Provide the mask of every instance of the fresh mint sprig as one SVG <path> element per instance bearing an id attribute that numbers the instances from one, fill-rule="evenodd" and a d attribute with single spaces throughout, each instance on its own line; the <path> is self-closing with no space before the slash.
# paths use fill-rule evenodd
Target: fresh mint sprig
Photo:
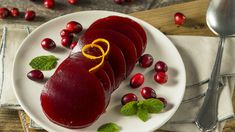
<path id="1" fill-rule="evenodd" d="M 34 60 L 33 58 L 29 64 L 33 69 L 40 70 L 50 70 L 56 67 L 57 62 L 57 58 L 56 57 L 52 55 L 47 55 L 49 56 L 40 56 L 34 58 Z"/>
<path id="2" fill-rule="evenodd" d="M 128 103 L 122 107 L 120 112 L 124 115 L 127 116 L 136 115 L 138 109 L 137 105 L 137 101 L 132 101 Z"/>
<path id="3" fill-rule="evenodd" d="M 119 128 L 117 124 L 113 123 L 108 123 L 106 124 L 105 124 L 99 127 L 97 131 L 100 132 L 119 132 Z"/>
<path id="4" fill-rule="evenodd" d="M 159 100 L 154 98 L 150 98 L 152 99 L 148 99 L 139 101 L 133 101 L 126 104 L 122 107 L 120 112 L 125 116 L 137 115 L 142 121 L 146 122 L 150 117 L 150 113 L 157 113 L 161 112 L 164 108 L 164 103 Z"/>

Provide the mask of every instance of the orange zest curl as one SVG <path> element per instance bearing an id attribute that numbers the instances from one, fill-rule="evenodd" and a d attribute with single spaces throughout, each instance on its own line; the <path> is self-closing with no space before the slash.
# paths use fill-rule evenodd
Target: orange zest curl
<path id="1" fill-rule="evenodd" d="M 109 52 L 110 48 L 110 44 L 108 40 L 107 42 L 107 40 L 102 38 L 97 38 L 99 39 L 96 39 L 90 44 L 85 45 L 82 49 L 82 52 L 83 56 L 84 56 L 89 59 L 93 60 L 100 59 L 101 57 L 101 62 L 97 65 L 93 67 L 90 70 L 89 68 L 89 72 L 93 71 L 97 69 L 102 66 L 102 65 L 104 62 L 106 56 Z M 85 50 L 89 48 L 94 48 L 92 47 L 98 48 L 102 54 L 103 55 L 98 56 L 94 56 L 86 53 Z M 106 44 L 107 45 L 107 49 L 105 52 L 104 50 L 101 46 L 96 43 L 100 43 L 98 42 L 102 42 Z"/>

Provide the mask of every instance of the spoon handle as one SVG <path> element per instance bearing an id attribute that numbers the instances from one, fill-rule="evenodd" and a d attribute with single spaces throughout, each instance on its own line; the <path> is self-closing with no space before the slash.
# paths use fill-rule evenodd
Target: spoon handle
<path id="1" fill-rule="evenodd" d="M 200 109 L 198 114 L 197 115 L 195 122 L 198 128 L 202 131 L 211 131 L 216 127 L 218 120 L 217 118 L 218 114 L 218 104 L 219 98 L 221 91 L 219 87 L 219 78 L 221 63 L 223 53 L 225 37 L 220 37 L 220 40 L 218 49 L 216 59 L 212 72 L 211 77 L 208 84 L 208 89 L 202 106 Z"/>

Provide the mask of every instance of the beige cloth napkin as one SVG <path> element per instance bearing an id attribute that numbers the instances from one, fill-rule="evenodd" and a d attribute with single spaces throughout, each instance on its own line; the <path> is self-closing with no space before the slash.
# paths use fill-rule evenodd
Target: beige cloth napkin
<path id="1" fill-rule="evenodd" d="M 186 68 L 187 86 L 184 98 L 184 100 L 177 111 L 171 119 L 160 129 L 181 132 L 199 132 L 198 128 L 197 128 L 193 122 L 198 111 L 203 101 L 203 95 L 207 89 L 207 84 L 201 86 L 189 87 L 192 84 L 194 84 L 200 81 L 205 80 L 210 76 L 215 59 L 219 40 L 219 38 L 215 37 L 207 37 L 185 36 L 168 36 L 173 43 L 174 43 L 182 57 Z M 234 114 L 231 99 L 233 94 L 235 83 L 235 76 L 230 73 L 235 73 L 235 40 L 234 38 L 230 38 L 226 40 L 222 64 L 221 74 L 231 74 L 223 77 L 223 81 L 224 86 L 219 102 L 219 112 L 218 119 L 223 123 L 220 123 L 215 131 L 219 132 L 222 131 L 224 124 L 223 120 L 234 117 Z"/>
<path id="2" fill-rule="evenodd" d="M 218 38 L 212 37 L 188 36 L 168 36 L 172 41 L 175 45 L 179 51 L 182 57 L 185 64 L 187 76 L 187 85 L 190 85 L 206 79 L 208 78 L 211 72 L 214 61 L 218 43 Z M 27 27 L 19 29 L 11 28 L 4 28 L 2 39 L 0 46 L 0 99 L 0 103 L 1 107 L 17 109 L 21 109 L 14 95 L 13 90 L 11 85 L 11 75 L 13 60 L 16 51 L 22 41 L 28 34 L 30 29 Z M 198 130 L 192 122 L 203 99 L 202 95 L 206 90 L 207 84 L 200 87 L 193 87 L 187 88 L 184 99 L 184 101 L 177 112 L 168 123 L 161 128 L 165 130 L 185 132 L 197 132 Z M 234 116 L 231 100 L 231 95 L 233 91 L 234 85 L 234 77 L 224 77 L 223 80 L 224 85 L 224 89 L 221 96 L 219 106 L 219 119 L 223 120 Z M 235 64 L 233 64 L 235 57 L 235 39 L 229 38 L 226 42 L 222 67 L 221 73 L 235 73 Z M 32 120 L 32 127 L 38 127 Z M 220 124 L 221 128 L 224 126 Z"/>

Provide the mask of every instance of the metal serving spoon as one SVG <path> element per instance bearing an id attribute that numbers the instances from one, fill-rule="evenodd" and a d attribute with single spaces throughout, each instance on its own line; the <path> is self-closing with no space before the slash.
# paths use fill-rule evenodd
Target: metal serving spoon
<path id="1" fill-rule="evenodd" d="M 211 0 L 207 11 L 206 18 L 208 27 L 217 35 L 220 37 L 220 40 L 216 59 L 212 72 L 208 85 L 208 90 L 207 90 L 203 105 L 200 109 L 195 121 L 196 124 L 201 131 L 212 131 L 216 126 L 218 121 L 217 117 L 218 113 L 218 103 L 220 94 L 222 90 L 219 87 L 219 78 L 221 63 L 224 46 L 225 37 L 231 36 L 231 35 L 235 34 L 235 0 Z"/>

